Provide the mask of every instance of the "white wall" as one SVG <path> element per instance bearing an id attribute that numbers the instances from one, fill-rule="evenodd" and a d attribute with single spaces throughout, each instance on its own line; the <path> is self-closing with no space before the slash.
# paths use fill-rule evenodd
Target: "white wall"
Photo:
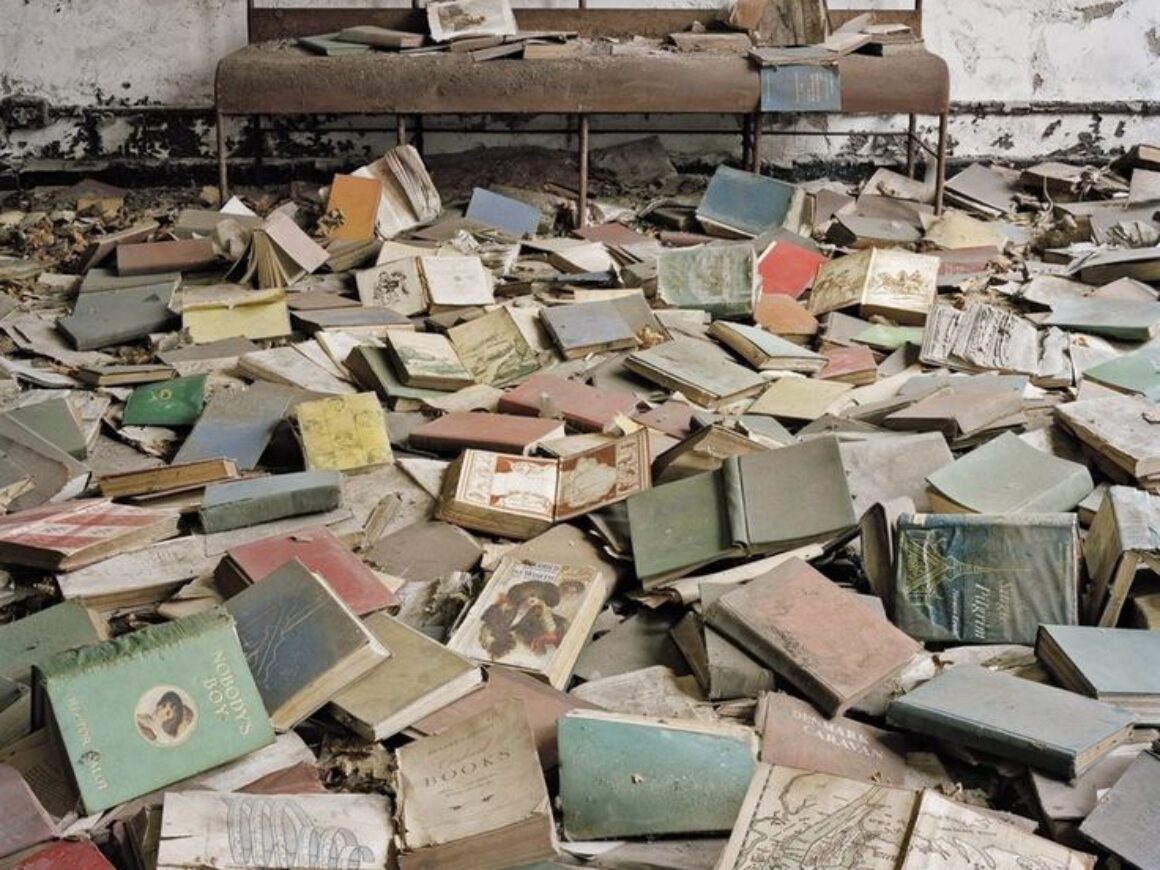
<path id="1" fill-rule="evenodd" d="M 951 128 L 956 157 L 1027 159 L 1065 150 L 1095 156 L 1144 140 L 1160 141 L 1160 4 L 1160 0 L 926 0 L 927 44 L 947 59 L 952 72 L 952 98 L 957 105 Z M 0 0 L 0 97 L 29 96 L 47 98 L 57 118 L 45 131 L 0 131 L 0 162 L 42 157 L 108 156 L 209 157 L 213 132 L 205 113 L 170 113 L 165 109 L 205 109 L 211 105 L 213 69 L 218 58 L 244 43 L 244 2 L 237 0 Z M 859 157 L 881 152 L 881 141 L 801 138 L 769 142 L 766 155 L 782 163 L 809 157 Z M 734 137 L 669 136 L 666 143 L 675 150 L 701 153 L 735 149 Z M 476 135 L 430 135 L 427 145 L 435 150 L 498 141 L 483 129 Z M 387 140 L 384 136 L 342 136 L 359 150 L 376 151 Z M 836 120 L 833 128 L 881 129 L 886 122 L 875 119 Z M 322 5 L 319 0 L 269 0 L 279 5 Z M 817 117 L 802 121 L 807 129 L 827 122 Z M 356 0 L 321 0 L 337 6 L 356 5 Z M 129 110 L 141 104 L 150 107 L 143 115 Z M 669 0 L 695 6 L 699 0 Z"/>

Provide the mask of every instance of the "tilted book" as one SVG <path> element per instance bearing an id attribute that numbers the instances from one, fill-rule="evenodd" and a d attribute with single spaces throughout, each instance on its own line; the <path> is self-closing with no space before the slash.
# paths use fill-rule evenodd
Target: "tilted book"
<path id="1" fill-rule="evenodd" d="M 1160 813 L 1160 756 L 1154 750 L 1141 753 L 1080 826 L 1081 833 L 1096 844 L 1140 868 L 1160 866 L 1160 847 L 1151 821 Z"/>
<path id="2" fill-rule="evenodd" d="M 1119 706 L 1136 713 L 1143 725 L 1160 726 L 1160 670 L 1154 666 L 1160 659 L 1160 632 L 1125 628 L 1103 628 L 1088 626 L 1041 625 L 1036 644 L 1036 656 L 1061 686 L 1074 692 Z"/>
<path id="3" fill-rule="evenodd" d="M 594 621 L 604 603 L 605 583 L 600 572 L 588 567 L 503 559 L 447 645 L 453 651 L 472 659 L 521 669 L 543 677 L 556 688 L 566 688 L 573 665 L 589 635 Z"/>
<path id="4" fill-rule="evenodd" d="M 934 736 L 1036 768 L 1062 779 L 1077 777 L 1118 744 L 1127 740 L 1137 717 L 1125 710 L 1057 688 L 977 666 L 962 663 L 946 670 L 890 704 L 886 717 L 889 724 L 922 734 Z"/>
<path id="5" fill-rule="evenodd" d="M 394 462 L 388 432 L 386 416 L 374 393 L 360 393 L 355 395 L 337 396 L 300 403 L 294 411 L 307 468 L 345 471 L 369 468 Z"/>
<path id="6" fill-rule="evenodd" d="M 559 725 L 560 769 L 560 794 L 566 834 L 571 839 L 595 839 L 709 833 L 731 829 L 756 767 L 757 740 L 750 728 L 726 722 L 664 719 L 599 711 L 577 711 L 564 716 Z"/>
<path id="7" fill-rule="evenodd" d="M 37 687 L 87 814 L 96 813 L 247 754 L 273 742 L 274 734 L 239 641 L 234 620 L 223 608 L 216 608 L 166 624 L 148 627 L 110 641 L 59 654 L 36 670 Z"/>
<path id="8" fill-rule="evenodd" d="M 740 588 L 724 595 L 706 610 L 706 621 L 751 653 L 794 686 L 829 717 L 838 715 L 902 670 L 920 649 L 919 645 L 857 599 L 796 557 Z"/>
<path id="9" fill-rule="evenodd" d="M 108 627 L 104 619 L 92 610 L 77 602 L 66 601 L 0 627 L 0 676 L 26 683 L 30 681 L 32 666 L 43 663 L 60 652 L 100 642 L 108 638 Z"/>
<path id="10" fill-rule="evenodd" d="M 751 316 L 761 290 L 754 250 L 750 244 L 731 245 L 709 245 L 700 247 L 662 250 L 657 259 L 657 298 L 669 307 L 709 311 L 715 318 L 738 318 Z"/>
<path id="11" fill-rule="evenodd" d="M 556 835 L 551 806 L 532 735 L 521 704 L 514 700 L 495 705 L 437 735 L 421 739 L 398 749 L 398 779 L 400 862 L 401 870 L 497 870 L 556 855 Z"/>
<path id="12" fill-rule="evenodd" d="M 321 708 L 335 694 L 391 655 L 325 582 L 295 559 L 229 600 L 225 607 L 235 618 L 241 645 L 274 728 L 287 730 Z"/>
<path id="13" fill-rule="evenodd" d="M 1079 546 L 1077 523 L 1074 514 L 1018 514 L 998 516 L 957 514 L 905 514 L 899 517 L 892 613 L 897 625 L 911 636 L 924 641 L 1033 644 L 1040 624 L 1073 625 L 1078 622 Z"/>

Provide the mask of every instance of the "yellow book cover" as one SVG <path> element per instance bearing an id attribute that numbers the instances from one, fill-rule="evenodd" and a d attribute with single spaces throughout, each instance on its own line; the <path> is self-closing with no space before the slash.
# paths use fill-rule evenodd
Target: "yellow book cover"
<path id="1" fill-rule="evenodd" d="M 301 403 L 297 408 L 297 420 L 306 463 L 309 469 L 353 470 L 392 463 L 393 459 L 384 411 L 374 393 L 362 393 L 353 395 L 338 396 Z"/>

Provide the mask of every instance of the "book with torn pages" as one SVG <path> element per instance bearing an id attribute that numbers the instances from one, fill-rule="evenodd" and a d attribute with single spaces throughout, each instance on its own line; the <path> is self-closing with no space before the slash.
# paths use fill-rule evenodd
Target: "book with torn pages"
<path id="1" fill-rule="evenodd" d="M 382 191 L 377 213 L 376 230 L 381 238 L 390 239 L 406 231 L 435 220 L 442 211 L 442 202 L 438 191 L 417 150 L 412 145 L 401 145 L 387 151 L 382 158 L 351 173 L 357 177 L 372 177 L 381 181 Z M 383 30 L 364 26 L 343 31 L 347 33 L 354 31 Z"/>
<path id="2" fill-rule="evenodd" d="M 108 499 L 87 499 L 29 509 L 0 517 L 0 561 L 52 571 L 71 571 L 126 551 L 175 536 L 178 532 L 179 514 L 173 511 L 149 509 L 117 504 Z"/>
<path id="3" fill-rule="evenodd" d="M 748 368 L 732 361 L 724 351 L 698 339 L 680 337 L 651 348 L 631 353 L 625 361 L 625 366 L 631 371 L 668 389 L 679 391 L 694 402 L 710 409 L 753 394 L 765 387 L 766 382 L 760 375 Z"/>
<path id="4" fill-rule="evenodd" d="M 470 306 L 488 306 L 494 304 L 494 277 L 485 267 L 478 256 L 426 256 L 420 258 L 420 271 L 432 313 Z"/>
<path id="5" fill-rule="evenodd" d="M 723 595 L 706 610 L 706 621 L 751 653 L 798 689 L 829 717 L 837 716 L 900 672 L 920 649 L 919 645 L 865 605 L 800 559 L 791 559 L 747 585 Z"/>
<path id="6" fill-rule="evenodd" d="M 1139 397 L 1124 396 L 1117 398 L 1099 398 L 1057 405 L 1054 411 L 1055 419 L 1092 451 L 1096 463 L 1113 481 L 1131 483 L 1151 492 L 1160 492 L 1160 410 L 1156 404 Z"/>
<path id="7" fill-rule="evenodd" d="M 998 306 L 977 302 L 960 309 L 948 304 L 937 304 L 930 308 L 923 337 L 920 359 L 925 365 L 969 371 L 987 370 L 1008 373 L 1038 374 L 1040 355 L 1038 329 L 1024 318 Z"/>
<path id="8" fill-rule="evenodd" d="M 367 740 L 382 741 L 402 732 L 429 715 L 480 689 L 484 677 L 479 667 L 418 631 L 382 612 L 367 617 L 366 626 L 391 653 L 390 657 L 335 694 L 328 708 L 331 714 Z"/>
<path id="9" fill-rule="evenodd" d="M 820 860 L 828 867 L 856 867 L 860 870 L 895 870 L 904 846 L 917 797 L 915 791 L 828 774 L 763 763 L 759 766 L 748 789 L 728 844 L 717 866 L 721 870 L 747 870 L 806 867 Z"/>
<path id="10" fill-rule="evenodd" d="M 1085 623 L 1108 627 L 1120 625 L 1120 619 L 1139 572 L 1160 574 L 1160 496 L 1128 487 L 1112 486 L 1108 490 L 1096 513 L 1084 542 L 1083 555 L 1091 583 L 1085 608 Z"/>
<path id="11" fill-rule="evenodd" d="M 1061 686 L 1075 692 L 1136 712 L 1141 725 L 1160 726 L 1160 673 L 1150 665 L 1160 656 L 1160 633 L 1124 628 L 1103 628 L 1087 626 L 1044 625 L 1040 626 L 1036 643 L 1036 657 Z"/>
<path id="12" fill-rule="evenodd" d="M 441 390 L 455 390 L 472 385 L 476 381 L 461 361 L 454 346 L 446 336 L 436 333 L 402 332 L 392 334 L 388 344 L 389 353 L 402 381 L 407 386 Z"/>
<path id="13" fill-rule="evenodd" d="M 163 801 L 156 859 L 158 870 L 192 870 L 203 867 L 232 868 L 277 866 L 286 870 L 305 870 L 329 865 L 356 868 L 385 867 L 391 852 L 393 832 L 389 798 L 373 794 L 255 794 L 189 790 L 165 793 Z"/>
<path id="14" fill-rule="evenodd" d="M 36 678 L 70 775 L 79 792 L 85 813 L 96 813 L 247 754 L 273 742 L 274 735 L 241 648 L 233 619 L 225 610 L 216 607 L 202 613 L 160 625 L 149 626 L 110 641 L 59 654 L 37 669 Z M 106 715 L 109 710 L 122 710 L 124 715 Z"/>
<path id="15" fill-rule="evenodd" d="M 303 402 L 297 405 L 294 412 L 307 469 L 349 471 L 370 468 L 394 462 L 388 433 L 386 416 L 375 393 L 361 393 L 355 395 L 337 396 Z"/>
<path id="16" fill-rule="evenodd" d="M 974 866 L 1012 867 L 1031 866 L 1054 870 L 1092 870 L 1095 865 L 1095 856 L 1071 849 L 1036 835 L 1005 821 L 994 813 L 987 813 L 952 800 L 932 789 L 922 793 L 907 841 L 906 850 L 898 870 L 959 870 L 967 860 Z"/>
<path id="17" fill-rule="evenodd" d="M 556 688 L 566 688 L 575 661 L 588 638 L 594 621 L 604 603 L 605 583 L 600 573 L 589 567 L 503 559 L 447 644 L 449 649 L 475 661 L 504 665 L 540 676 Z"/>
<path id="18" fill-rule="evenodd" d="M 757 765 L 757 741 L 751 728 L 725 722 L 663 719 L 611 712 L 579 710 L 566 715 L 559 723 L 560 771 L 560 797 L 566 836 L 575 840 L 713 833 L 731 829 Z"/>
<path id="19" fill-rule="evenodd" d="M 553 524 L 623 500 L 651 486 L 648 438 L 644 429 L 558 460 L 520 456 L 468 449 L 448 468 L 436 511 L 438 518 L 471 529 L 524 540 L 548 530 Z"/>
<path id="20" fill-rule="evenodd" d="M 1071 513 L 1021 514 L 1003 515 L 944 514 L 902 515 L 898 520 L 896 570 L 891 613 L 898 627 L 922 641 L 980 644 L 985 643 L 1033 644 L 1040 624 L 1071 625 L 1078 623 L 1079 541 L 1076 517 Z"/>
<path id="21" fill-rule="evenodd" d="M 436 43 L 471 37 L 494 36 L 513 36 L 519 31 L 510 5 L 506 0 L 438 0 L 427 5 L 427 21 L 431 37 Z"/>
<path id="22" fill-rule="evenodd" d="M 1128 739 L 1137 718 L 1126 710 L 1058 688 L 972 664 L 958 664 L 944 670 L 929 681 L 890 703 L 886 721 L 896 727 L 945 740 L 1039 769 L 1058 778 L 1071 779 L 1080 775 L 1117 745 Z"/>
<path id="23" fill-rule="evenodd" d="M 857 306 L 862 316 L 881 315 L 904 324 L 923 324 L 935 300 L 939 262 L 937 258 L 894 249 L 873 248 L 830 261 L 819 269 L 810 297 L 809 310 L 814 316 L 842 309 Z"/>
<path id="24" fill-rule="evenodd" d="M 229 272 L 226 278 L 241 284 L 255 284 L 260 288 L 284 288 L 320 268 L 329 258 L 328 252 L 313 240 L 286 213 L 274 211 L 260 228 L 253 231 L 247 252 Z"/>
<path id="25" fill-rule="evenodd" d="M 254 339 L 276 338 L 288 336 L 291 330 L 285 292 L 282 288 L 256 289 L 235 284 L 225 284 L 206 287 L 185 288 L 182 292 L 182 324 L 197 345 L 235 337 Z"/>
<path id="26" fill-rule="evenodd" d="M 324 580 L 294 559 L 227 601 L 226 608 L 236 621 L 241 646 L 274 729 L 286 731 L 325 705 L 338 692 L 391 655 Z"/>
<path id="27" fill-rule="evenodd" d="M 751 316 L 761 289 L 753 247 L 749 244 L 716 245 L 662 250 L 657 259 L 657 298 L 669 307 L 709 311 L 715 318 L 746 318 Z"/>
<path id="28" fill-rule="evenodd" d="M 489 708 L 439 734 L 407 744 L 398 750 L 399 858 L 400 870 L 421 870 L 438 866 L 441 870 L 496 870 L 556 856 L 557 840 L 551 805 L 530 727 L 521 704 L 512 699 Z"/>

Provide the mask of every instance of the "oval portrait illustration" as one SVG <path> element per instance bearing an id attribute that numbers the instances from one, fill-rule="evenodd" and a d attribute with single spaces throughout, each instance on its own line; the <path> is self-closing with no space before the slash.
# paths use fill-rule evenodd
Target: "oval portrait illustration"
<path id="1" fill-rule="evenodd" d="M 196 731 L 198 716 L 197 709 L 191 696 L 185 690 L 169 685 L 159 685 L 150 689 L 143 694 L 135 706 L 134 717 L 138 733 L 147 741 L 160 747 L 174 747 L 183 743 Z"/>

